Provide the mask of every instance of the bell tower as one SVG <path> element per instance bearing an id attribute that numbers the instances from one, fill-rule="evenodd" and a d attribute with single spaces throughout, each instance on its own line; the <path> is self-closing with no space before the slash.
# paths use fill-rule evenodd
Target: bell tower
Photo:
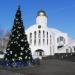
<path id="1" fill-rule="evenodd" d="M 37 25 L 43 25 L 47 26 L 47 16 L 45 12 L 45 11 L 42 10 L 37 13 L 36 22 Z"/>

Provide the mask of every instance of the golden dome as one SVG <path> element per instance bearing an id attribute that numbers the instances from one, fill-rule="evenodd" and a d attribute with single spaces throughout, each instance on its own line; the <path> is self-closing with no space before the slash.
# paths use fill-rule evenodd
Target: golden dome
<path id="1" fill-rule="evenodd" d="M 46 16 L 46 15 L 45 11 L 42 11 L 42 10 L 38 12 L 37 16 Z"/>

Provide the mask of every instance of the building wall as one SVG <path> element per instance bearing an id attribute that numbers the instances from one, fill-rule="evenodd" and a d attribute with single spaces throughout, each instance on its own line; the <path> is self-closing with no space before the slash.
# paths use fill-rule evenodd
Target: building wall
<path id="1" fill-rule="evenodd" d="M 7 37 L 2 37 L 4 38 L 0 38 L 0 51 L 1 51 L 5 52 L 6 48 L 9 38 Z"/>
<path id="2" fill-rule="evenodd" d="M 26 29 L 26 33 L 28 37 L 28 41 L 30 45 L 32 52 L 33 56 L 36 57 L 35 53 L 36 55 L 35 51 L 39 49 L 42 49 L 44 52 L 44 56 L 53 55 L 56 53 L 60 52 L 59 51 L 57 47 L 59 46 L 59 44 L 64 46 L 68 43 L 68 39 L 67 41 L 68 37 L 66 33 L 65 33 L 53 31 L 49 28 L 47 26 L 45 27 L 44 28 L 42 24 L 41 27 L 42 28 L 38 28 L 39 25 L 36 24 L 32 26 L 27 30 Z M 64 41 L 59 42 L 58 44 L 57 39 L 58 38 L 60 37 L 63 37 L 65 41 L 65 43 L 62 42 Z M 34 33 L 36 30 L 36 44 L 34 44 Z M 41 33 L 41 37 L 40 40 L 41 38 L 40 42 L 41 42 L 39 45 L 38 41 L 39 43 L 39 29 Z M 32 33 L 32 43 L 30 43 L 30 33 Z M 43 37 L 43 30 L 45 33 L 45 37 Z M 45 43 L 43 43 L 43 38 L 45 38 Z"/>

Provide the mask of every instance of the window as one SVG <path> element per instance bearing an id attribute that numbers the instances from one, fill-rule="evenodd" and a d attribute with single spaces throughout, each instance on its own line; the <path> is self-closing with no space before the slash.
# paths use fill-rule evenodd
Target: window
<path id="1" fill-rule="evenodd" d="M 30 33 L 30 45 L 32 42 L 32 33 Z"/>
<path id="2" fill-rule="evenodd" d="M 45 36 L 45 31 L 43 31 L 43 39 Z"/>
<path id="3" fill-rule="evenodd" d="M 45 39 L 43 39 L 43 45 L 45 43 Z"/>
<path id="4" fill-rule="evenodd" d="M 32 38 L 32 33 L 30 33 L 30 38 Z"/>
<path id="5" fill-rule="evenodd" d="M 65 42 L 65 41 L 64 37 L 61 36 L 57 38 L 57 43 L 61 42 L 62 40 L 64 44 Z"/>
<path id="6" fill-rule="evenodd" d="M 58 39 L 60 38 L 57 38 L 57 42 L 58 44 L 60 40 Z"/>
<path id="7" fill-rule="evenodd" d="M 47 33 L 47 39 L 48 37 L 48 31 Z"/>
<path id="8" fill-rule="evenodd" d="M 74 51 L 75 53 L 75 46 L 73 46 Z"/>
<path id="9" fill-rule="evenodd" d="M 43 29 L 43 44 L 45 44 L 45 31 Z"/>
<path id="10" fill-rule="evenodd" d="M 48 38 L 47 40 L 47 46 L 48 44 Z"/>
<path id="11" fill-rule="evenodd" d="M 38 27 L 40 30 L 41 26 L 41 25 L 39 25 Z"/>
<path id="12" fill-rule="evenodd" d="M 41 42 L 39 38 L 39 40 L 38 44 L 39 46 Z"/>
<path id="13" fill-rule="evenodd" d="M 50 36 L 50 45 L 51 43 L 51 34 Z"/>
<path id="14" fill-rule="evenodd" d="M 39 29 L 39 32 L 38 37 L 41 38 L 41 31 Z"/>
<path id="15" fill-rule="evenodd" d="M 43 50 L 39 49 L 35 51 L 38 56 L 43 56 L 44 52 Z"/>
<path id="16" fill-rule="evenodd" d="M 42 56 L 42 52 L 39 52 L 39 56 Z"/>
<path id="17" fill-rule="evenodd" d="M 36 38 L 36 30 L 34 33 L 34 38 Z"/>
<path id="18" fill-rule="evenodd" d="M 47 46 L 48 44 L 48 31 L 47 33 Z"/>
<path id="19" fill-rule="evenodd" d="M 36 45 L 36 39 L 34 39 L 34 45 Z"/>
<path id="20" fill-rule="evenodd" d="M 36 30 L 34 33 L 34 45 L 36 45 Z"/>
<path id="21" fill-rule="evenodd" d="M 38 45 L 40 45 L 41 41 L 41 31 L 39 29 L 38 36 L 39 40 L 38 41 Z"/>
<path id="22" fill-rule="evenodd" d="M 60 41 L 63 41 L 63 37 L 60 37 Z"/>
<path id="23" fill-rule="evenodd" d="M 66 53 L 69 53 L 69 51 L 70 50 L 66 49 Z"/>
<path id="24" fill-rule="evenodd" d="M 64 47 L 62 45 L 57 47 L 58 49 Z"/>

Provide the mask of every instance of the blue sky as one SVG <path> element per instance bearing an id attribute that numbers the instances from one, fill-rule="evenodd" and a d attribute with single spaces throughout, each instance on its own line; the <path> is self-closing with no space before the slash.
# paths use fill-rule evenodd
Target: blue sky
<path id="1" fill-rule="evenodd" d="M 75 39 L 75 0 L 0 0 L 0 30 L 3 32 L 9 32 L 11 30 L 13 23 L 13 22 L 17 8 L 18 8 L 18 4 L 19 5 L 21 6 L 22 16 L 24 24 L 24 25 L 26 29 L 35 23 L 37 12 L 41 9 L 43 9 L 46 13 L 48 17 L 48 26 L 53 28 L 57 28 L 57 29 L 62 31 L 68 33 L 68 35 L 74 39 Z"/>

